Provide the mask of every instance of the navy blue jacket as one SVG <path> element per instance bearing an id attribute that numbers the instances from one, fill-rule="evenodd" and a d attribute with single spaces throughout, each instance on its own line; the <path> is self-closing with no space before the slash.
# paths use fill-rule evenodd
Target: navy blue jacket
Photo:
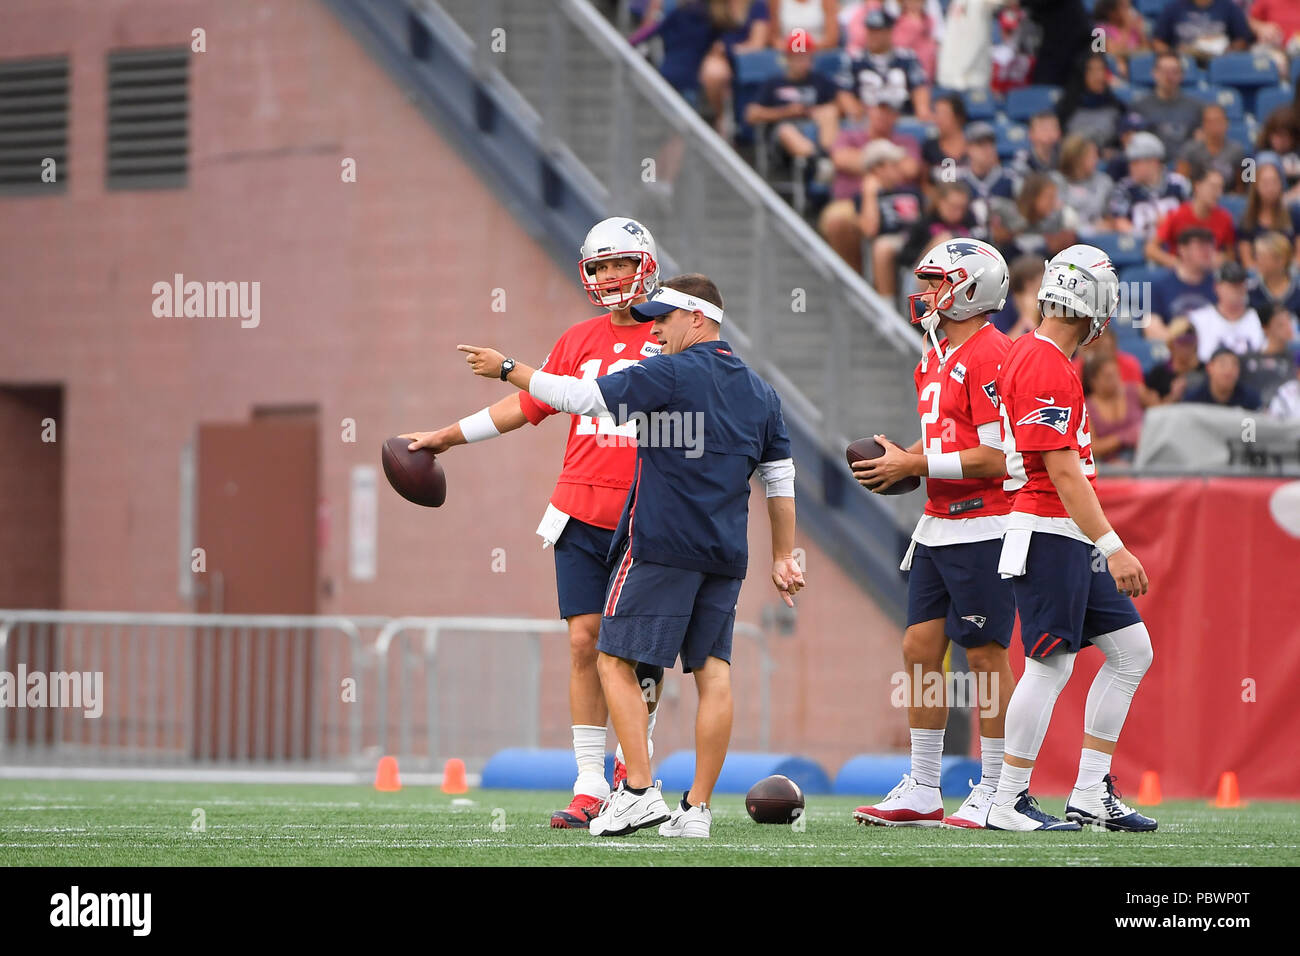
<path id="1" fill-rule="evenodd" d="M 615 422 L 638 421 L 638 444 L 633 484 L 611 544 L 610 559 L 615 559 L 629 539 L 633 559 L 742 579 L 747 570 L 749 480 L 758 464 L 792 457 L 777 392 L 735 355 L 726 341 L 701 342 L 673 355 L 657 355 L 595 381 Z"/>

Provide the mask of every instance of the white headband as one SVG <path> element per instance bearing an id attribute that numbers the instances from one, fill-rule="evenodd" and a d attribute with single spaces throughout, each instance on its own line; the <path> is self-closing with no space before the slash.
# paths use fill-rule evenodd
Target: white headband
<path id="1" fill-rule="evenodd" d="M 718 323 L 722 323 L 724 316 L 723 310 L 710 302 L 691 296 L 683 292 L 662 285 L 650 298 L 646 305 L 657 304 L 661 303 L 689 311 L 698 311 Z"/>

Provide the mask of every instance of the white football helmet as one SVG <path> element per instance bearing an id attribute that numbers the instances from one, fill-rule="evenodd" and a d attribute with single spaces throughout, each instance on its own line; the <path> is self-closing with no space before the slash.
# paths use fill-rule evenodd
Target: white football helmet
<path id="1" fill-rule="evenodd" d="M 1114 267 L 1105 251 L 1089 245 L 1076 244 L 1060 252 L 1047 263 L 1037 299 L 1040 304 L 1047 303 L 1060 307 L 1059 311 L 1068 316 L 1078 316 L 1089 320 L 1089 328 L 1080 344 L 1087 345 L 1096 339 L 1108 325 L 1118 305 L 1119 297 L 1119 281 Z"/>
<path id="2" fill-rule="evenodd" d="M 612 309 L 622 308 L 641 295 L 649 295 L 658 287 L 659 271 L 655 241 L 648 229 L 636 221 L 626 217 L 612 217 L 597 223 L 588 233 L 580 249 L 580 280 L 592 303 Z M 638 260 L 637 272 L 631 277 L 630 286 L 624 290 L 629 278 L 612 278 L 598 281 L 595 277 L 595 263 L 601 260 L 629 258 Z"/>
<path id="3" fill-rule="evenodd" d="M 909 295 L 910 320 L 921 325 L 942 362 L 943 358 L 936 332 L 940 320 L 961 321 L 1003 309 L 1009 289 L 1009 272 L 1005 259 L 995 247 L 980 240 L 969 238 L 954 238 L 935 246 L 918 264 L 913 273 L 921 280 L 942 280 L 938 288 Z M 923 353 L 928 349 L 923 343 Z"/>

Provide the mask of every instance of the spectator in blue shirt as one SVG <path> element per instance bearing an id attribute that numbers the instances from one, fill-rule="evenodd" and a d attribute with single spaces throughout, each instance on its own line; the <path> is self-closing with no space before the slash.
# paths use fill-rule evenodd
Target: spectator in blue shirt
<path id="1" fill-rule="evenodd" d="M 1253 40 L 1253 33 L 1240 6 L 1230 0 L 1172 0 L 1164 8 L 1155 26 L 1153 44 L 1161 52 L 1171 51 L 1207 60 L 1231 50 L 1245 50 Z"/>
<path id="2" fill-rule="evenodd" d="M 1187 323 L 1174 321 L 1185 317 L 1193 310 L 1216 301 L 1213 272 L 1215 256 L 1214 236 L 1209 230 L 1201 227 L 1192 227 L 1179 234 L 1177 242 L 1177 265 L 1151 283 L 1149 310 L 1145 318 L 1145 338 L 1157 341 L 1167 341 L 1172 333 L 1177 334 Z"/>
<path id="3" fill-rule="evenodd" d="M 1258 410 L 1262 404 L 1262 398 L 1257 391 L 1241 382 L 1241 358 L 1227 346 L 1222 346 L 1215 350 L 1207 364 L 1205 381 L 1197 387 L 1186 392 L 1182 401 L 1190 403 L 1199 403 L 1242 408 L 1248 410 Z"/>
<path id="4" fill-rule="evenodd" d="M 755 100 L 745 110 L 745 121 L 751 125 L 768 124 L 762 132 L 777 143 L 787 156 L 811 159 L 819 156 L 827 157 L 839 131 L 839 110 L 835 103 L 839 90 L 834 82 L 813 70 L 813 42 L 810 37 L 796 32 L 788 37 L 784 73 L 765 81 Z M 812 139 L 799 127 L 806 122 L 813 124 L 817 134 Z"/>

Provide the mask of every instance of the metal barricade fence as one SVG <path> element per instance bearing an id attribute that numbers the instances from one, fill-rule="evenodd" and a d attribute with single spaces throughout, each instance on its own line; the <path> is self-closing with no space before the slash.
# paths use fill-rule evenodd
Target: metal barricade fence
<path id="1" fill-rule="evenodd" d="M 367 770 L 381 754 L 395 754 L 404 769 L 439 771 L 448 757 L 459 757 L 476 772 L 494 752 L 507 747 L 570 745 L 568 641 L 565 622 L 551 619 L 472 617 L 418 618 L 0 610 L 0 763 L 25 766 L 242 767 Z M 732 749 L 766 749 L 770 738 L 772 664 L 764 631 L 739 622 L 733 672 L 737 715 Z M 665 684 L 656 739 L 661 754 L 692 745 L 694 704 L 683 702 L 682 675 L 671 672 Z"/>

